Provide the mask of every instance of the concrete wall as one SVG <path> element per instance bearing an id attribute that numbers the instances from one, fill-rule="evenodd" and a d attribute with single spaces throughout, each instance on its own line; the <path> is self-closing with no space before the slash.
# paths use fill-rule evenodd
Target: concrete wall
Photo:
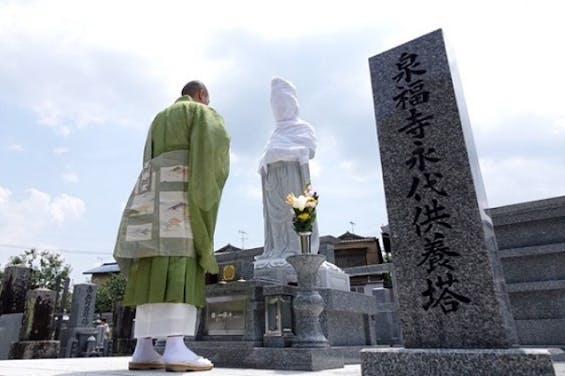
<path id="1" fill-rule="evenodd" d="M 548 199 L 523 203 L 490 209 L 490 214 L 493 220 L 499 251 L 499 255 L 502 263 L 513 315 L 515 319 L 520 345 L 557 345 L 565 348 L 565 196 Z"/>

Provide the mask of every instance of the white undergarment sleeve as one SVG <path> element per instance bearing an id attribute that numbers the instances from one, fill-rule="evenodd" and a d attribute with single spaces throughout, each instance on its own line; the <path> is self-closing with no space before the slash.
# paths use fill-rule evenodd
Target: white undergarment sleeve
<path id="1" fill-rule="evenodd" d="M 183 303 L 155 303 L 151 304 L 144 304 L 137 307 L 136 312 L 134 332 L 134 337 L 139 338 L 150 337 L 155 338 L 171 336 L 194 336 L 196 327 L 197 311 L 196 307 L 192 305 Z"/>

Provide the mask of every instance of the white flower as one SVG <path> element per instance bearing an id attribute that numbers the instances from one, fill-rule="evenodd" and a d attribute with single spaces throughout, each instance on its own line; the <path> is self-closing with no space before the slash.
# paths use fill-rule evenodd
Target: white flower
<path id="1" fill-rule="evenodd" d="M 293 204 L 293 207 L 301 211 L 303 211 L 308 200 L 308 198 L 302 195 L 298 196 L 300 197 L 297 197 Z"/>

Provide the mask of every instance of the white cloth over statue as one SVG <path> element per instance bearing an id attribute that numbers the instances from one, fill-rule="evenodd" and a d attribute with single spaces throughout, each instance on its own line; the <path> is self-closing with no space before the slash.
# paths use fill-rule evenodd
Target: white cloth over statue
<path id="1" fill-rule="evenodd" d="M 303 193 L 305 187 L 310 181 L 309 160 L 315 156 L 317 142 L 314 129 L 310 124 L 299 117 L 299 105 L 295 88 L 293 84 L 280 78 L 273 78 L 271 82 L 271 105 L 276 124 L 275 128 L 266 146 L 257 171 L 261 174 L 263 201 L 264 233 L 265 244 L 263 254 L 257 256 L 254 266 L 254 278 L 285 284 L 296 281 L 296 275 L 293 268 L 285 261 L 288 256 L 300 254 L 299 238 L 292 225 L 292 211 L 285 201 L 287 195 L 292 192 L 297 196 Z M 324 285 L 349 291 L 349 277 L 334 265 L 326 262 L 320 269 L 322 280 L 328 279 L 326 271 L 332 270 L 341 274 L 335 284 L 320 282 Z M 319 236 L 317 223 L 314 223 L 311 239 L 311 253 L 319 253 Z"/>

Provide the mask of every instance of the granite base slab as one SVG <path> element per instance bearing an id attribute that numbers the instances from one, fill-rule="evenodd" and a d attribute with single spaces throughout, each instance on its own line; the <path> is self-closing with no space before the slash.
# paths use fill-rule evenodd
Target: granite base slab
<path id="1" fill-rule="evenodd" d="M 12 344 L 9 356 L 10 359 L 34 359 L 57 358 L 60 350 L 60 341 L 52 340 L 40 340 L 36 341 L 20 341 Z"/>
<path id="2" fill-rule="evenodd" d="M 477 376 L 489 376 L 493 375 L 502 376 L 526 375 L 531 376 L 554 376 L 555 373 L 549 351 L 544 349 L 419 349 L 392 348 L 388 349 L 365 349 L 361 351 L 362 376 L 396 375 L 415 376 L 423 375 L 460 376 L 472 375 Z"/>
<path id="3" fill-rule="evenodd" d="M 363 347 L 359 346 L 352 346 L 321 348 L 278 348 L 256 347 L 251 343 L 232 341 L 219 342 L 215 341 L 187 341 L 187 345 L 196 353 L 209 359 L 218 367 L 225 368 L 242 368 L 265 369 L 293 370 L 314 371 L 328 369 L 343 368 L 345 364 L 357 364 L 361 361 L 359 355 Z"/>
<path id="4" fill-rule="evenodd" d="M 0 315 L 0 360 L 4 360 L 8 359 L 12 343 L 19 341 L 19 336 L 23 315 L 23 313 L 12 313 L 10 314 L 4 314 Z"/>

